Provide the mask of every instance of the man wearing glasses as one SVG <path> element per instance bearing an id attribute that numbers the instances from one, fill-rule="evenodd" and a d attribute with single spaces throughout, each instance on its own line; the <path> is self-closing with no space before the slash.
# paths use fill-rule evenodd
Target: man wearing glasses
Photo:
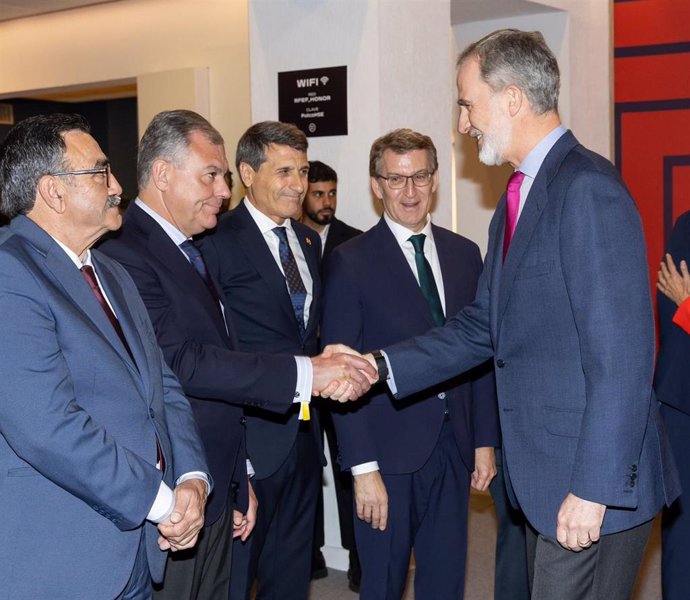
<path id="1" fill-rule="evenodd" d="M 165 365 L 145 308 L 132 281 L 123 268 L 91 247 L 104 233 L 120 228 L 120 185 L 82 117 L 56 114 L 25 119 L 12 129 L 0 149 L 0 211 L 12 221 L 0 234 L 0 375 L 0 540 L 0 579 L 5 597 L 20 600 L 39 598 L 71 598 L 144 600 L 151 597 L 151 580 L 162 580 L 167 550 L 189 549 L 196 543 L 211 482 L 191 408 L 171 370 Z"/>
<path id="2" fill-rule="evenodd" d="M 386 385 L 376 388 L 355 407 L 333 416 L 340 448 L 341 468 L 352 470 L 356 508 L 355 535 L 362 568 L 361 597 L 368 600 L 402 598 L 413 547 L 416 561 L 415 592 L 416 598 L 463 598 L 469 488 L 486 489 L 495 474 L 494 448 L 499 442 L 492 372 L 485 368 L 443 383 L 402 403 L 394 401 Z M 376 227 L 335 249 L 328 270 L 322 327 L 322 342 L 340 341 L 360 351 L 396 342 L 443 324 L 446 314 L 453 314 L 473 300 L 482 263 L 478 247 L 467 239 L 431 224 L 429 210 L 439 179 L 436 149 L 430 137 L 407 129 L 397 129 L 376 140 L 371 147 L 369 166 L 373 194 L 382 201 L 384 215 Z"/>

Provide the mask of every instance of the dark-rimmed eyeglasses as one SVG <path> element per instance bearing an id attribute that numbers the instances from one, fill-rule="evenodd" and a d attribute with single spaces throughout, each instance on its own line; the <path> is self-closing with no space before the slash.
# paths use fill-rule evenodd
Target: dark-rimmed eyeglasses
<path id="1" fill-rule="evenodd" d="M 410 175 L 393 174 L 386 176 L 377 173 L 377 178 L 385 180 L 391 189 L 401 189 L 407 186 L 408 180 L 412 180 L 414 186 L 419 188 L 428 186 L 431 182 L 433 172 L 424 171 L 420 171 Z"/>
<path id="2" fill-rule="evenodd" d="M 111 167 L 109 163 L 104 166 L 90 169 L 86 169 L 47 173 L 52 176 L 85 175 L 92 175 L 100 174 L 105 176 L 106 189 L 110 187 Z"/>

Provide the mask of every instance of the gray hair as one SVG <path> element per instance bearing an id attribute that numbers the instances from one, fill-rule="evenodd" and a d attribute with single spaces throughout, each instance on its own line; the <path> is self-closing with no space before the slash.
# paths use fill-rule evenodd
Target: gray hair
<path id="1" fill-rule="evenodd" d="M 224 145 L 224 140 L 222 136 L 204 117 L 193 111 L 180 109 L 160 112 L 152 119 L 140 141 L 137 162 L 137 171 L 138 185 L 140 189 L 144 188 L 149 181 L 153 164 L 156 160 L 162 159 L 170 161 L 178 166 L 189 145 L 191 133 L 198 132 L 205 136 L 210 143 L 216 145 Z"/>
<path id="2" fill-rule="evenodd" d="M 437 151 L 431 137 L 406 128 L 400 128 L 392 131 L 380 137 L 374 141 L 370 150 L 369 165 L 369 173 L 371 177 L 375 177 L 381 173 L 383 157 L 384 151 L 389 150 L 399 155 L 405 154 L 414 150 L 425 150 L 427 154 L 430 172 L 435 172 L 438 167 Z"/>
<path id="3" fill-rule="evenodd" d="M 238 171 L 241 163 L 249 164 L 256 172 L 266 160 L 265 150 L 271 145 L 284 145 L 302 152 L 307 152 L 308 142 L 305 134 L 298 128 L 292 124 L 275 121 L 263 121 L 253 125 L 243 134 L 238 143 L 236 154 L 236 167 Z"/>
<path id="4" fill-rule="evenodd" d="M 65 155 L 67 148 L 63 134 L 73 131 L 91 132 L 89 124 L 81 115 L 54 113 L 55 114 L 33 116 L 19 122 L 9 132 L 0 149 L 0 212 L 10 219 L 20 214 L 26 214 L 33 209 L 39 180 L 44 176 L 54 172 L 69 170 Z"/>
<path id="5" fill-rule="evenodd" d="M 494 92 L 500 91 L 511 85 L 515 85 L 525 93 L 534 112 L 539 115 L 552 111 L 557 111 L 560 85 L 560 76 L 557 60 L 547 45 L 540 31 L 527 32 L 514 29 L 501 29 L 493 32 L 469 46 L 460 55 L 456 64 L 459 68 L 468 58 L 478 58 L 481 76 Z"/>

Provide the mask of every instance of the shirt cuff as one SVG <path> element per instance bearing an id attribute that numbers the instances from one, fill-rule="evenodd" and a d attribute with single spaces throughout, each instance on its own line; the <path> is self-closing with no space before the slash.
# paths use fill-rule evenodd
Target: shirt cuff
<path id="1" fill-rule="evenodd" d="M 294 356 L 297 368 L 297 380 L 295 394 L 293 399 L 293 403 L 305 402 L 310 403 L 313 383 L 313 368 L 310 358 L 302 356 Z"/>
<path id="2" fill-rule="evenodd" d="M 249 459 L 246 459 L 246 465 L 248 478 L 251 478 L 255 476 L 255 471 L 251 462 Z"/>
<path id="3" fill-rule="evenodd" d="M 176 480 L 175 485 L 177 486 L 185 481 L 193 479 L 199 479 L 204 481 L 207 485 L 207 495 L 211 495 L 210 494 L 213 488 L 209 477 L 206 473 L 199 471 L 192 471 L 182 475 Z"/>
<path id="4" fill-rule="evenodd" d="M 173 510 L 175 502 L 174 492 L 171 489 L 165 482 L 161 481 L 158 493 L 150 510 L 147 516 L 147 520 L 157 524 L 165 521 L 169 517 Z"/>
<path id="5" fill-rule="evenodd" d="M 388 369 L 388 377 L 386 382 L 391 392 L 394 396 L 397 394 L 397 388 L 395 382 L 394 376 L 389 359 L 386 353 L 381 349 L 381 354 L 384 358 L 386 362 Z"/>
<path id="6" fill-rule="evenodd" d="M 379 466 L 377 461 L 369 461 L 371 462 L 364 463 L 357 465 L 351 466 L 351 472 L 353 476 L 361 475 L 379 470 Z"/>

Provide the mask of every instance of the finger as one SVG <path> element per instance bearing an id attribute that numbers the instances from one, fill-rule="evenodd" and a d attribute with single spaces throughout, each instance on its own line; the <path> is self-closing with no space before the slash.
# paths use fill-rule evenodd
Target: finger
<path id="1" fill-rule="evenodd" d="M 680 269 L 682 276 L 684 280 L 690 278 L 690 272 L 689 272 L 687 264 L 685 260 L 680 261 Z"/>
<path id="2" fill-rule="evenodd" d="M 677 270 L 674 262 L 670 254 L 666 254 L 666 265 L 670 274 L 672 275 L 676 275 L 677 274 Z"/>
<path id="3" fill-rule="evenodd" d="M 388 502 L 383 502 L 380 506 L 380 511 L 379 530 L 384 531 L 387 525 L 388 511 Z"/>
<path id="4" fill-rule="evenodd" d="M 598 542 L 600 538 L 600 528 L 591 528 L 589 534 L 590 543 Z"/>
<path id="5" fill-rule="evenodd" d="M 356 501 L 356 511 L 357 517 L 361 520 L 365 520 L 365 512 L 364 505 L 358 498 Z"/>
<path id="6" fill-rule="evenodd" d="M 381 518 L 380 511 L 380 507 L 378 503 L 375 503 L 372 505 L 371 518 L 370 522 L 373 529 L 379 529 L 380 519 Z"/>
<path id="7" fill-rule="evenodd" d="M 363 520 L 368 523 L 372 523 L 372 519 L 373 507 L 370 503 L 365 503 L 364 508 L 364 518 Z"/>
<path id="8" fill-rule="evenodd" d="M 170 542 L 164 537 L 159 535 L 158 539 L 158 543 L 159 547 L 162 551 L 166 551 L 170 549 L 171 547 Z"/>

